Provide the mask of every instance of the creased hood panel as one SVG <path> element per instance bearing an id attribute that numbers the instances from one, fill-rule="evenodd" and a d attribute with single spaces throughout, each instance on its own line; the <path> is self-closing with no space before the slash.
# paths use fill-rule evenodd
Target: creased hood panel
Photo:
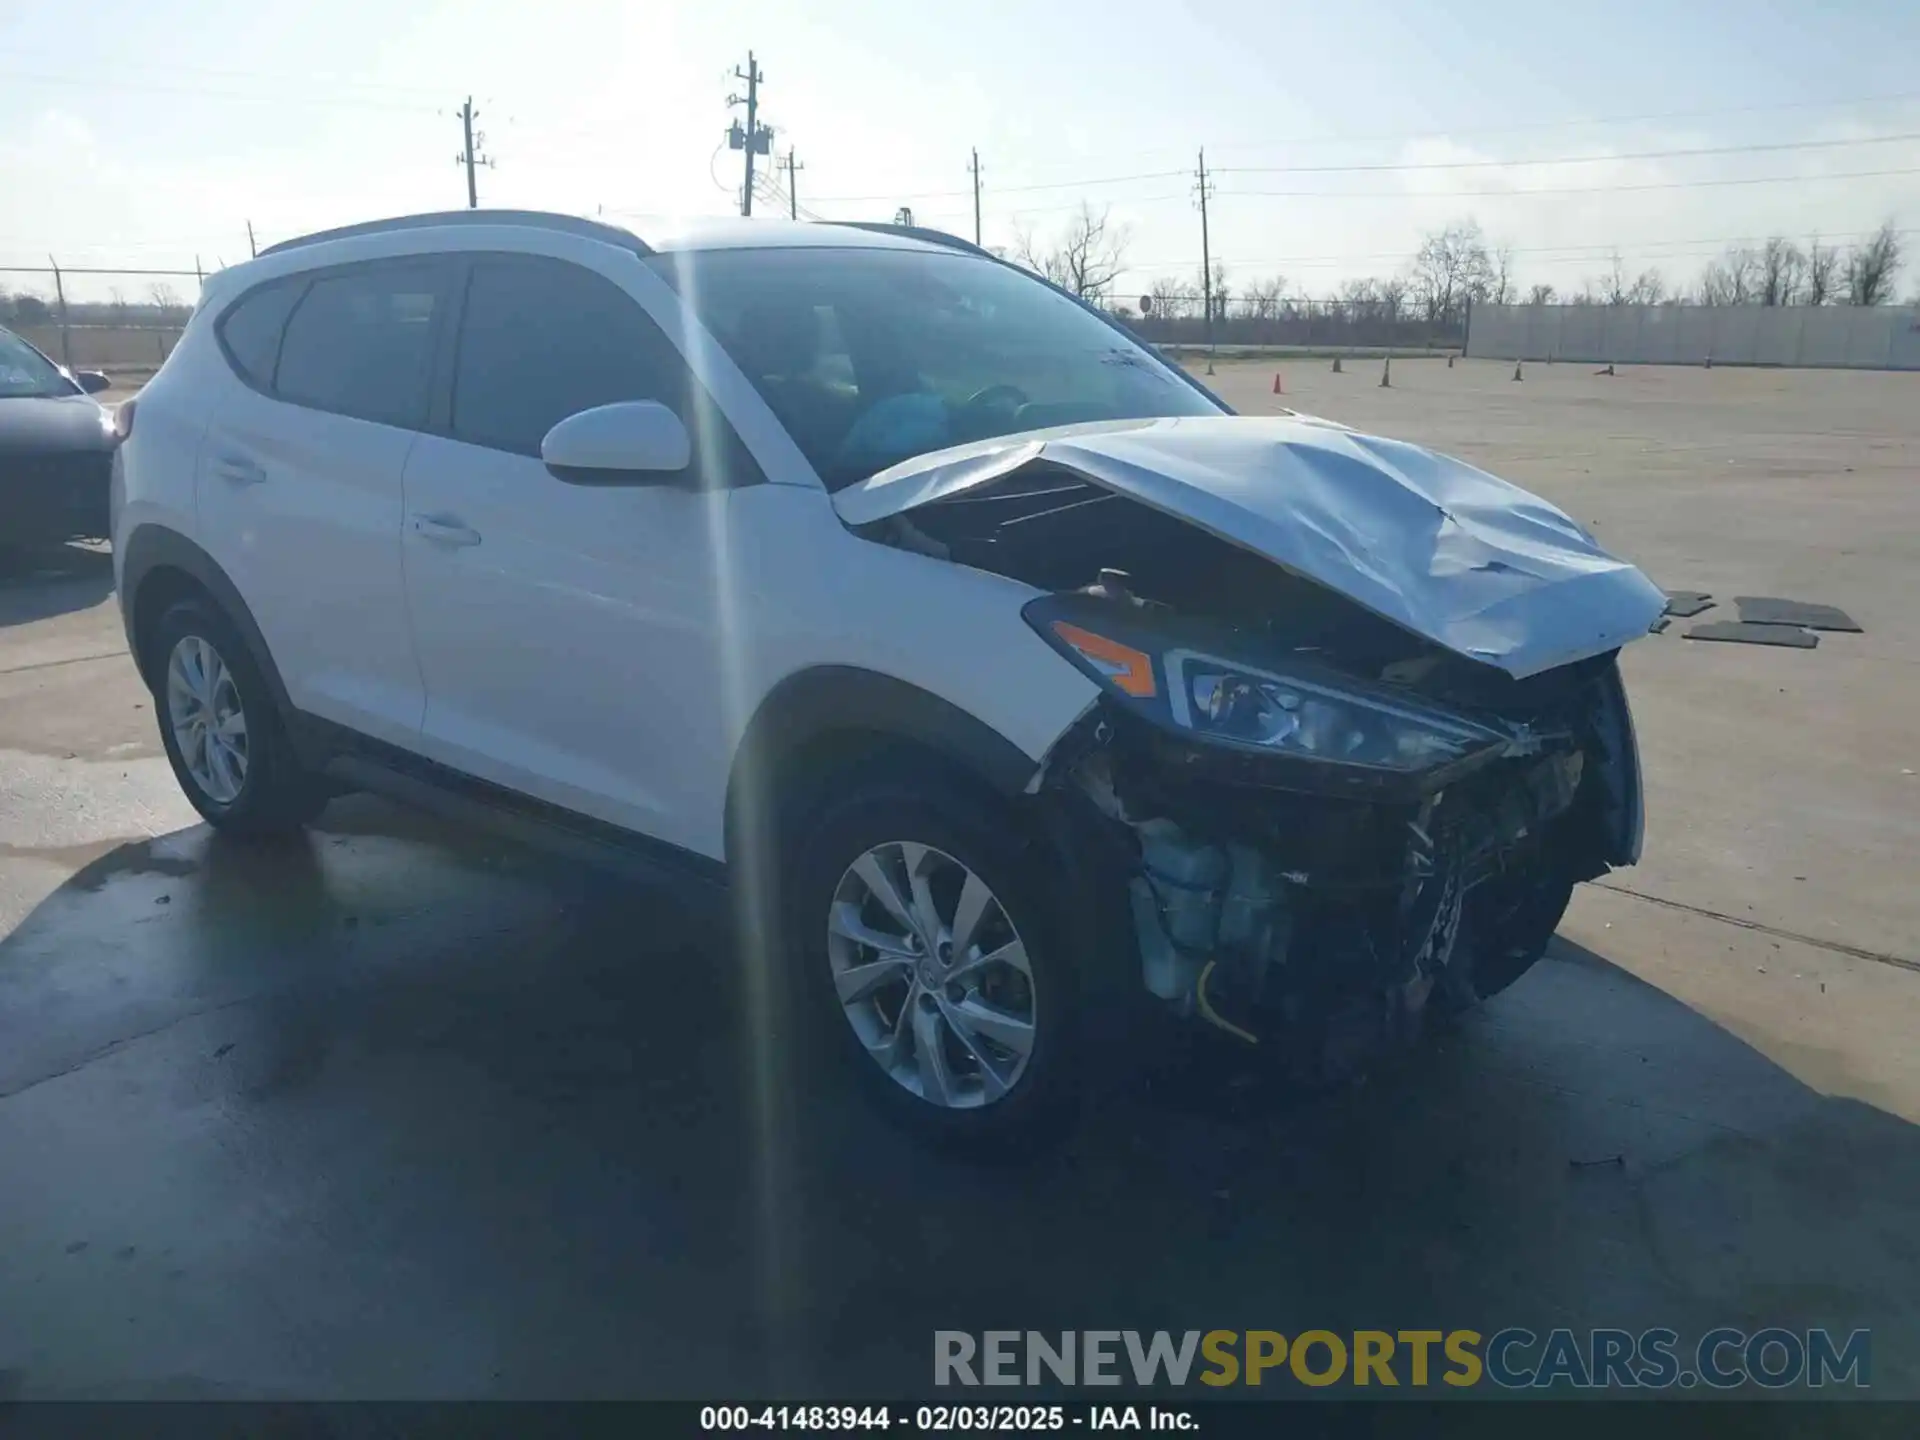
<path id="1" fill-rule="evenodd" d="M 834 505 L 847 524 L 864 525 L 973 489 L 1035 462 L 1048 463 L 1196 525 L 1348 598 L 1419 636 L 1520 678 L 1610 650 L 1642 636 L 1664 608 L 1664 596 L 1637 568 L 1606 553 L 1564 512 L 1520 488 L 1462 462 L 1411 444 L 1370 436 L 1307 417 L 1203 417 L 1126 422 L 1035 432 L 920 456 L 837 493 Z"/>

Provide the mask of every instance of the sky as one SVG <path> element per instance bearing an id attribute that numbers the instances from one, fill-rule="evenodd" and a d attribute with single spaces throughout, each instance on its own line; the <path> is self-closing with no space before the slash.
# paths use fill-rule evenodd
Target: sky
<path id="1" fill-rule="evenodd" d="M 763 0 L 339 0 L 304 7 L 247 0 L 91 0 L 76 6 L 0 0 L 0 266 L 208 268 L 246 258 L 249 221 L 260 243 L 377 216 L 464 205 L 459 106 L 471 94 L 493 167 L 479 173 L 480 203 L 606 215 L 645 234 L 648 216 L 737 212 L 742 156 L 723 147 L 749 47 L 765 73 L 762 112 L 780 156 L 796 151 L 799 203 L 824 219 L 889 219 L 905 203 L 918 221 L 972 236 L 969 153 L 980 152 L 984 241 L 1009 246 L 1023 226 L 1047 241 L 1085 200 L 1128 234 L 1122 301 L 1164 276 L 1197 274 L 1202 243 L 1192 175 L 1201 146 L 1214 173 L 1211 245 L 1235 282 L 1283 274 L 1289 293 L 1330 294 L 1342 280 L 1402 270 L 1423 233 L 1469 215 L 1513 252 L 1517 280 L 1574 289 L 1621 258 L 1689 282 L 1720 249 L 1776 233 L 1848 243 L 1890 218 L 1910 234 L 1901 297 L 1920 289 L 1920 10 L 1911 0 L 1608 0 L 1605 4 L 1407 0 L 967 0 L 813 0 L 804 6 Z M 0 287 L 46 289 L 42 277 L 0 274 Z M 114 281 L 141 296 L 149 281 Z"/>

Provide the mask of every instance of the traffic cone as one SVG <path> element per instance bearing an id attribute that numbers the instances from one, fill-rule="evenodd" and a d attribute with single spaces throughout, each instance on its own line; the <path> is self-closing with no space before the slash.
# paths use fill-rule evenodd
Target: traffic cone
<path id="1" fill-rule="evenodd" d="M 1273 395 L 1284 395 L 1285 393 L 1281 372 L 1276 371 L 1274 377 L 1272 391 Z"/>
<path id="2" fill-rule="evenodd" d="M 1616 373 L 1614 363 L 1610 362 L 1603 370 L 1594 373 L 1600 376 L 1614 376 Z"/>
<path id="3" fill-rule="evenodd" d="M 1709 351 L 1705 357 L 1705 369 L 1712 369 L 1712 359 L 1711 354 Z"/>
<path id="4" fill-rule="evenodd" d="M 1455 357 L 1453 353 L 1449 353 L 1447 357 L 1447 368 L 1454 368 Z"/>
<path id="5" fill-rule="evenodd" d="M 1520 382 L 1523 378 L 1521 361 L 1516 359 L 1512 380 Z"/>
<path id="6" fill-rule="evenodd" d="M 1379 384 L 1380 388 L 1391 388 L 1390 373 L 1390 356 L 1383 358 L 1383 370 Z"/>
<path id="7" fill-rule="evenodd" d="M 1341 356 L 1337 355 L 1333 357 L 1331 371 L 1335 374 L 1339 374 L 1343 373 L 1342 361 Z"/>

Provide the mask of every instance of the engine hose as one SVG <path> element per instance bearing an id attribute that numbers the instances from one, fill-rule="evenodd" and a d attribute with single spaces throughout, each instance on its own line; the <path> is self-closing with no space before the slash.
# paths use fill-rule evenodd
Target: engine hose
<path id="1" fill-rule="evenodd" d="M 1256 1035 L 1230 1022 L 1213 1009 L 1207 995 L 1207 981 L 1218 964 L 1217 960 L 1209 960 L 1201 970 L 1195 985 L 1195 995 L 1199 1012 L 1210 1023 L 1252 1045 L 1258 1045 L 1259 1041 Z"/>

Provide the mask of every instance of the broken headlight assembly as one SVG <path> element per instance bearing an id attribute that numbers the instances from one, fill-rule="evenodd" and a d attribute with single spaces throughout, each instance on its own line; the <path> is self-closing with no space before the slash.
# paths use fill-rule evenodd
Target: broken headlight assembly
<path id="1" fill-rule="evenodd" d="M 1457 772 L 1464 763 L 1499 753 L 1515 738 L 1504 730 L 1402 692 L 1339 673 L 1308 654 L 1249 654 L 1244 636 L 1195 637 L 1192 627 L 1150 610 L 1084 605 L 1080 596 L 1053 595 L 1031 603 L 1024 612 L 1030 624 L 1062 655 L 1095 680 L 1117 703 L 1180 737 L 1254 760 L 1264 755 L 1356 781 L 1415 782 Z"/>
<path id="2" fill-rule="evenodd" d="M 1503 737 L 1476 724 L 1293 675 L 1267 671 L 1197 651 L 1179 649 L 1165 652 L 1161 662 L 1168 681 L 1168 703 L 1173 722 L 1204 738 L 1312 759 L 1411 773 L 1454 761 Z"/>

